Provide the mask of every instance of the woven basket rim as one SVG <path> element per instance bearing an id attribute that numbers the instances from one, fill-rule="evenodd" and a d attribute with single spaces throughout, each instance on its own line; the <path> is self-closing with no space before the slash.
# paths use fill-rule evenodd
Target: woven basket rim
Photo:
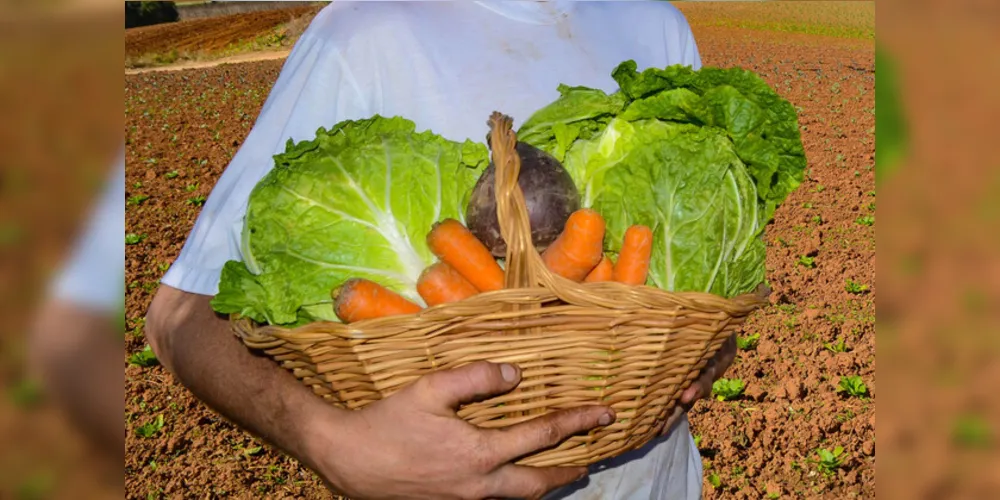
<path id="1" fill-rule="evenodd" d="M 245 340 L 252 339 L 257 343 L 293 338 L 299 333 L 314 332 L 319 325 L 328 336 L 354 340 L 392 337 L 395 333 L 386 327 L 398 322 L 418 320 L 431 321 L 435 316 L 448 317 L 468 315 L 468 310 L 490 303 L 497 304 L 523 304 L 530 297 L 544 297 L 553 302 L 561 300 L 552 290 L 539 286 L 514 289 L 505 289 L 481 293 L 459 302 L 441 304 L 426 308 L 414 314 L 362 320 L 348 324 L 330 320 L 313 321 L 307 324 L 293 327 L 263 324 L 237 314 L 230 314 L 229 318 L 238 335 Z M 637 302 L 637 297 L 654 297 L 664 304 L 659 309 L 664 310 L 681 308 L 708 314 L 721 313 L 731 316 L 745 316 L 765 305 L 770 291 L 766 286 L 759 287 L 757 291 L 728 298 L 705 292 L 688 291 L 682 292 L 673 292 L 646 285 L 630 285 L 612 282 L 579 283 L 582 289 L 591 291 L 596 295 L 607 297 L 612 293 L 626 296 L 617 306 L 610 304 L 604 308 L 625 311 L 651 308 Z M 589 306 L 565 303 L 563 307 L 570 306 L 583 310 Z M 631 295 L 635 300 L 627 300 Z"/>

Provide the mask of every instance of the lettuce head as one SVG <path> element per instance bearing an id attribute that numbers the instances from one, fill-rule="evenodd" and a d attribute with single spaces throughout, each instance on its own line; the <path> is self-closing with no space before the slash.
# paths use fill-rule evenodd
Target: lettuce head
<path id="1" fill-rule="evenodd" d="M 752 72 L 739 69 L 704 68 L 696 71 L 682 65 L 638 71 L 635 61 L 622 62 L 612 73 L 620 88 L 610 95 L 594 88 L 561 86 L 558 99 L 534 113 L 518 130 L 518 138 L 554 155 L 570 173 L 581 192 L 582 204 L 601 213 L 607 221 L 606 248 L 617 253 L 626 229 L 633 224 L 647 225 L 655 232 L 648 284 L 672 291 L 703 291 L 729 297 L 753 291 L 765 278 L 765 246 L 761 234 L 779 204 L 802 182 L 806 162 L 795 108 Z"/>

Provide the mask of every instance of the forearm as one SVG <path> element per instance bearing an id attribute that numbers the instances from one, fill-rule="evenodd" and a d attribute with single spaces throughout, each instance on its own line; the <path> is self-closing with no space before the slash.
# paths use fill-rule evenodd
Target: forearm
<path id="1" fill-rule="evenodd" d="M 124 416 L 121 411 L 121 403 L 124 392 L 124 380 L 121 375 L 120 366 L 124 346 L 112 315 L 93 311 L 68 303 L 56 300 L 45 305 L 37 315 L 30 342 L 30 367 L 44 383 L 44 389 L 77 426 L 83 432 L 108 455 L 111 463 L 121 463 L 125 455 Z"/>
<path id="2" fill-rule="evenodd" d="M 172 289 L 164 289 L 156 296 L 147 319 L 147 332 L 155 332 L 150 337 L 154 349 L 164 366 L 198 398 L 215 411 L 245 429 L 259 436 L 315 469 L 306 445 L 310 435 L 310 428 L 317 415 L 335 411 L 287 372 L 265 357 L 252 354 L 233 334 L 227 321 L 214 314 L 210 307 L 208 297 L 185 294 Z"/>

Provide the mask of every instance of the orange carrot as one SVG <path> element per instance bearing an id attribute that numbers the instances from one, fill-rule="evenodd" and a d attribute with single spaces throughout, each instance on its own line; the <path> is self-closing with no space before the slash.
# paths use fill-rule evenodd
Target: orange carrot
<path id="1" fill-rule="evenodd" d="M 456 220 L 452 219 L 446 219 L 440 222 L 435 223 L 427 237 L 427 243 L 431 251 L 443 262 L 447 263 L 457 271 L 480 291 L 484 292 L 502 289 L 504 285 L 504 273 L 486 246 L 469 231 L 466 227 Z"/>
<path id="2" fill-rule="evenodd" d="M 633 285 L 640 285 L 645 284 L 650 263 L 653 238 L 653 233 L 649 227 L 641 225 L 633 225 L 626 230 L 618 260 L 614 266 L 613 279 L 615 281 Z"/>
<path id="3" fill-rule="evenodd" d="M 584 282 L 595 282 L 612 281 L 613 277 L 613 265 L 610 259 L 605 254 L 598 265 L 588 274 L 584 280 Z"/>
<path id="4" fill-rule="evenodd" d="M 350 323 L 362 320 L 396 315 L 411 314 L 420 311 L 421 307 L 379 284 L 369 280 L 360 278 L 349 279 L 330 294 L 334 300 L 334 313 L 345 323 Z"/>
<path id="5" fill-rule="evenodd" d="M 476 287 L 451 266 L 443 262 L 439 262 L 424 270 L 417 282 L 417 291 L 429 307 L 444 303 L 459 301 L 480 293 Z"/>
<path id="6" fill-rule="evenodd" d="M 561 234 L 542 254 L 542 260 L 551 271 L 563 277 L 580 283 L 600 262 L 604 256 L 603 249 L 603 242 L 605 230 L 605 223 L 603 219 L 596 211 L 584 207 L 571 214 Z"/>

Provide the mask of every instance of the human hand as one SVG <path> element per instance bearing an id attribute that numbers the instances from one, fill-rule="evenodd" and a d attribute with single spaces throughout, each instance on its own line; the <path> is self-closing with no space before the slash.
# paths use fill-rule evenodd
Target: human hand
<path id="1" fill-rule="evenodd" d="M 489 398 L 512 390 L 520 382 L 521 370 L 511 365 L 478 362 L 455 369 L 438 372 L 422 377 L 397 393 L 357 411 L 334 409 L 312 425 L 319 433 L 309 452 L 309 458 L 331 489 L 355 499 L 433 498 L 438 499 L 540 498 L 546 493 L 583 477 L 588 470 L 584 467 L 561 467 L 541 468 L 513 465 L 516 458 L 556 445 L 570 436 L 614 421 L 614 411 L 604 406 L 590 406 L 557 412 L 503 429 L 481 429 L 458 418 L 455 411 L 462 404 Z"/>
<path id="2" fill-rule="evenodd" d="M 726 372 L 733 362 L 737 353 L 736 337 L 734 333 L 726 341 L 714 357 L 710 359 L 697 379 L 685 390 L 680 399 L 679 404 L 675 406 L 673 414 L 668 418 L 660 435 L 668 433 L 680 417 L 693 406 L 697 400 L 710 398 L 712 391 L 712 384 Z"/>
<path id="3" fill-rule="evenodd" d="M 693 405 L 698 399 L 706 399 L 711 396 L 713 383 L 720 378 L 728 369 L 735 359 L 737 352 L 736 336 L 733 334 L 728 338 L 720 349 L 713 358 L 709 360 L 698 379 L 690 386 L 686 389 L 681 398 L 682 405 Z"/>

